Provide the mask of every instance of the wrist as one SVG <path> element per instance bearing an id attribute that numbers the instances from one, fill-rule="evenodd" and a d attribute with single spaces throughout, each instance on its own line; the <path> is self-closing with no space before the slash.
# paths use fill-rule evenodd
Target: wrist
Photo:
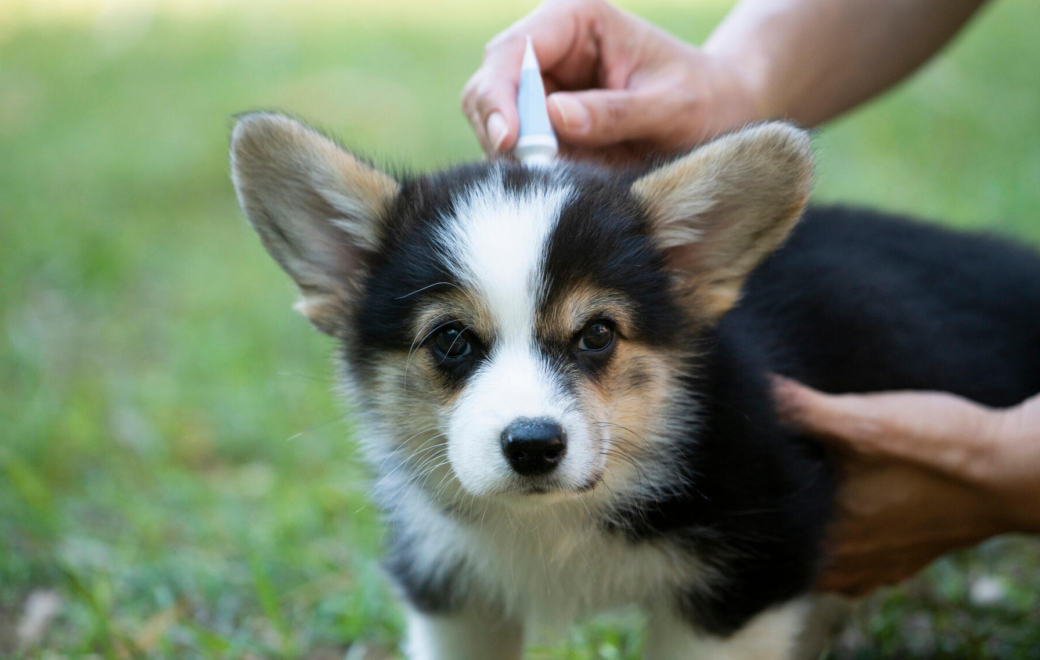
<path id="1" fill-rule="evenodd" d="M 777 56 L 775 42 L 785 31 L 783 6 L 764 11 L 760 8 L 738 3 L 737 7 L 720 23 L 703 44 L 703 50 L 717 60 L 724 63 L 741 79 L 754 106 L 757 121 L 787 118 L 789 113 L 785 100 L 780 95 L 784 92 L 783 58 Z"/>
<path id="2" fill-rule="evenodd" d="M 978 476 L 977 482 L 987 494 L 992 516 L 1006 526 L 1005 532 L 1021 532 L 1040 533 L 1040 435 L 1035 427 L 1035 420 L 1030 419 L 1027 403 L 1010 409 L 994 411 L 991 432 L 984 438 L 987 449 L 986 466 Z"/>
<path id="3" fill-rule="evenodd" d="M 743 96 L 746 100 L 746 123 L 765 121 L 770 119 L 783 118 L 784 114 L 768 83 L 770 66 L 767 57 L 753 49 L 737 50 L 710 40 L 704 45 L 703 52 L 709 55 L 719 68 L 724 69 L 726 73 L 741 90 Z"/>

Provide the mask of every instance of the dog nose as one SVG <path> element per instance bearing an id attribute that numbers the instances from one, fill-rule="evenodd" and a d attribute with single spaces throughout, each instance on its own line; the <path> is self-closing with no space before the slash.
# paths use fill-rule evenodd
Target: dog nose
<path id="1" fill-rule="evenodd" d="M 501 433 L 501 442 L 504 453 L 513 469 L 519 474 L 525 476 L 543 475 L 552 471 L 562 460 L 566 452 L 566 436 L 564 430 L 558 423 L 546 418 L 517 418 Z"/>

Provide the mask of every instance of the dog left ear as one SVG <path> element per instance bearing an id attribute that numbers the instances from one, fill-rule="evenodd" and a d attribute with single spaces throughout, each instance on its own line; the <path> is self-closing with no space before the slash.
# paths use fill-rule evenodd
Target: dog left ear
<path id="1" fill-rule="evenodd" d="M 358 296 L 360 275 L 367 259 L 378 249 L 384 217 L 400 186 L 397 181 L 350 154 L 321 134 L 285 116 L 260 113 L 240 117 L 231 137 L 231 173 L 242 208 L 270 254 L 295 281 L 304 298 L 295 306 L 321 331 L 337 336 L 345 316 Z"/>
<path id="2" fill-rule="evenodd" d="M 736 304 L 744 281 L 751 271 L 783 242 L 800 217 L 811 189 L 812 167 L 808 132 L 776 121 L 755 126 L 718 139 L 638 179 L 630 189 L 647 207 L 657 243 L 678 275 L 680 294 L 691 299 L 703 321 L 714 322 Z"/>

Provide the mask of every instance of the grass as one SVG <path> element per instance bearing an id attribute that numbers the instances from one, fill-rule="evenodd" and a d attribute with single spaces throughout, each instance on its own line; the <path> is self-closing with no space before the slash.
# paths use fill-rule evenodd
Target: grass
<path id="1" fill-rule="evenodd" d="M 227 172 L 226 146 L 231 114 L 250 108 L 283 108 L 325 127 L 379 161 L 425 168 L 476 157 L 477 147 L 457 109 L 457 92 L 478 63 L 483 42 L 527 8 L 522 4 L 457 1 L 441 6 L 397 0 L 372 6 L 349 2 L 308 5 L 302 14 L 284 7 L 244 4 L 126 5 L 123 12 L 91 11 L 89 2 L 13 3 L 0 7 L 0 474 L 0 656 L 51 658 L 88 655 L 104 658 L 392 658 L 402 631 L 401 617 L 376 567 L 382 533 L 378 514 L 366 501 L 366 473 L 355 455 L 349 419 L 330 393 L 329 343 L 288 310 L 294 293 L 247 228 L 237 209 Z M 952 49 L 899 91 L 818 133 L 819 199 L 860 202 L 1040 241 L 1040 88 L 1036 83 L 1040 7 L 1030 0 L 996 2 Z M 1040 545 L 1011 537 L 944 559 L 906 586 L 875 596 L 840 641 L 836 658 L 1039 658 Z M 637 658 L 641 635 L 624 616 L 595 620 L 539 658 Z M 627 6 L 690 40 L 701 40 L 728 3 L 698 4 L 641 1 Z M 14 632 L 30 594 L 56 591 L 61 609 L 34 646 L 18 650 Z M 995 604 L 971 598 L 981 583 L 1002 585 Z"/>

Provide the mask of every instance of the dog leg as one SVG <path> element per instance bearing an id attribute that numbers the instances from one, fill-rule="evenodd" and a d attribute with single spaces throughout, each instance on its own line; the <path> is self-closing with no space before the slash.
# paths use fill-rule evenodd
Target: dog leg
<path id="1" fill-rule="evenodd" d="M 720 637 L 698 632 L 689 623 L 670 611 L 656 611 L 650 616 L 644 660 L 804 660 L 798 656 L 800 638 L 810 607 L 808 602 L 800 600 L 784 604 L 761 613 L 747 623 L 744 627 L 727 637 Z"/>
<path id="2" fill-rule="evenodd" d="M 646 642 L 643 654 L 643 660 L 672 660 L 701 658 L 697 653 L 704 636 L 697 633 L 689 623 L 683 620 L 670 610 L 661 609 L 653 611 L 650 616 L 646 632 Z"/>
<path id="3" fill-rule="evenodd" d="M 408 630 L 405 649 L 410 660 L 520 660 L 523 646 L 523 632 L 520 623 L 472 609 L 449 615 L 430 615 L 411 610 L 408 616 Z"/>
<path id="4" fill-rule="evenodd" d="M 814 594 L 810 600 L 811 606 L 797 644 L 797 652 L 791 657 L 798 660 L 817 660 L 828 649 L 847 623 L 854 609 L 854 601 L 836 594 Z"/>

